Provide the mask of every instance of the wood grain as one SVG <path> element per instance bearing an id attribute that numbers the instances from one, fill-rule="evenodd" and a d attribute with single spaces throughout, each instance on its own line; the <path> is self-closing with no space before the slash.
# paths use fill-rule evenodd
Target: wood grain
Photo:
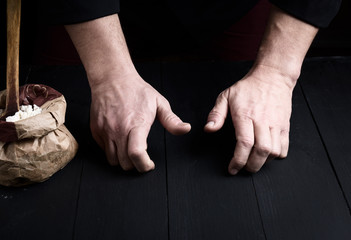
<path id="1" fill-rule="evenodd" d="M 192 239 L 260 239 L 281 240 L 297 239 L 346 240 L 351 239 L 351 221 L 349 205 L 351 199 L 350 130 L 350 96 L 351 58 L 311 59 L 305 63 L 299 83 L 294 91 L 289 157 L 283 160 L 275 160 L 266 165 L 259 173 L 253 175 L 243 172 L 234 177 L 227 174 L 227 165 L 235 147 L 234 131 L 230 119 L 226 122 L 224 128 L 215 134 L 206 134 L 201 130 L 219 92 L 243 76 L 250 67 L 250 63 L 165 63 L 161 68 L 158 63 L 142 64 L 137 67 L 143 77 L 168 98 L 173 109 L 182 119 L 192 123 L 192 131 L 184 136 L 173 136 L 165 132 L 157 122 L 152 128 L 149 139 L 149 151 L 156 164 L 156 169 L 150 173 L 124 172 L 107 164 L 103 151 L 99 150 L 89 134 L 89 113 L 90 93 L 83 67 L 40 67 L 31 69 L 29 82 L 43 83 L 53 87 L 64 94 L 68 103 L 66 124 L 80 144 L 78 155 L 68 166 L 44 183 L 24 188 L 0 188 L 0 239 Z"/>
<path id="2" fill-rule="evenodd" d="M 12 115 L 19 110 L 19 52 L 20 30 L 21 4 L 21 0 L 7 0 L 7 73 L 6 77 L 7 85 L 7 93 L 5 113 L 4 114 L 5 116 Z"/>
<path id="3" fill-rule="evenodd" d="M 273 161 L 268 164 L 259 172 L 253 176 L 254 182 L 267 239 L 278 240 L 282 239 L 289 240 L 299 239 L 304 240 L 314 239 L 325 240 L 333 239 L 344 240 L 351 239 L 351 217 L 349 213 L 347 204 L 332 168 L 314 122 L 304 98 L 299 85 L 294 90 L 293 101 L 293 112 L 291 120 L 290 139 L 290 147 L 287 159 L 278 159 Z M 312 70 L 307 66 L 303 70 L 303 75 Z"/>
<path id="4" fill-rule="evenodd" d="M 349 209 L 351 206 L 351 130 L 351 96 L 350 92 L 351 86 L 351 57 L 336 57 L 332 58 L 317 58 L 306 61 L 304 74 L 301 77 L 301 85 L 307 101 L 314 116 L 314 118 L 326 149 L 327 149 L 331 162 L 348 203 Z"/>
<path id="5" fill-rule="evenodd" d="M 228 119 L 224 128 L 215 134 L 204 134 L 202 128 L 217 95 L 245 74 L 245 64 L 201 63 L 190 63 L 186 64 L 166 64 L 164 72 L 166 94 L 174 110 L 186 121 L 190 121 L 193 125 L 192 132 L 186 136 L 166 136 L 169 208 L 170 239 L 270 239 L 274 240 L 287 239 L 338 239 L 346 240 L 351 238 L 351 219 L 348 207 L 315 125 L 299 86 L 294 90 L 293 115 L 291 121 L 290 153 L 287 159 L 275 160 L 268 164 L 257 174 L 248 174 L 242 173 L 234 177 L 229 177 L 226 173 L 227 165 L 235 145 L 234 132 L 230 119 Z M 307 65 L 303 72 L 310 71 Z"/>
<path id="6" fill-rule="evenodd" d="M 12 240 L 31 239 L 43 240 L 46 239 L 58 240 L 63 239 L 72 239 L 74 227 L 81 175 L 83 160 L 85 159 L 81 149 L 73 160 L 64 168 L 58 172 L 45 182 L 25 187 L 13 188 L 0 187 L 0 238 Z M 31 68 L 21 66 L 20 79 L 20 83 L 41 83 L 49 85 L 64 93 L 69 106 L 71 106 L 66 115 L 66 125 L 71 132 L 72 127 L 76 127 L 75 136 L 79 142 L 86 137 L 84 134 L 83 123 L 88 121 L 88 112 L 78 106 L 80 98 L 85 96 L 80 87 L 78 91 L 81 95 L 77 94 L 75 86 L 81 82 L 86 83 L 85 72 L 79 68 L 59 67 Z M 78 131 L 82 133 L 77 136 Z M 78 104 L 69 104 L 73 102 Z"/>
<path id="7" fill-rule="evenodd" d="M 203 63 L 165 63 L 163 70 L 163 75 L 165 90 L 165 95 L 168 99 L 174 111 L 185 121 L 191 122 L 193 128 L 189 134 L 182 136 L 176 136 L 166 133 L 167 165 L 169 209 L 169 229 L 170 239 L 250 239 L 266 239 L 261 221 L 260 214 L 251 175 L 244 172 L 235 177 L 231 177 L 227 172 L 227 165 L 232 156 L 235 143 L 234 130 L 229 118 L 222 130 L 214 134 L 204 133 L 203 127 L 206 122 L 208 112 L 211 110 L 218 94 L 245 74 L 249 65 L 214 64 L 210 62 Z"/>
<path id="8" fill-rule="evenodd" d="M 152 160 L 154 160 L 156 167 L 154 171 L 144 174 L 140 174 L 135 171 L 124 172 L 120 167 L 113 167 L 108 164 L 104 153 L 90 137 L 88 141 L 82 142 L 84 151 L 84 163 L 75 231 L 75 239 L 99 239 L 103 240 L 114 239 L 158 239 L 162 240 L 168 238 L 168 222 L 166 186 L 165 152 L 164 139 L 164 133 L 160 124 L 155 123 L 150 132 L 148 140 L 148 152 Z M 160 69 L 160 63 L 151 63 L 138 66 L 137 64 L 137 69 L 140 73 L 142 77 L 158 90 L 161 88 Z M 88 110 L 89 105 L 85 106 Z"/>

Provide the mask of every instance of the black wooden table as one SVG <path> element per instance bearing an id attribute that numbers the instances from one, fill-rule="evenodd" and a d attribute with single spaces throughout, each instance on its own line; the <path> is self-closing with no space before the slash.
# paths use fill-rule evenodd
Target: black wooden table
<path id="1" fill-rule="evenodd" d="M 141 75 L 165 96 L 171 103 L 173 110 L 184 120 L 192 123 L 192 131 L 184 136 L 173 136 L 165 131 L 158 122 L 153 125 L 148 141 L 149 153 L 156 164 L 156 169 L 149 173 L 123 172 L 119 167 L 109 167 L 103 153 L 91 138 L 89 127 L 90 93 L 83 67 L 40 67 L 22 66 L 21 71 L 21 83 L 42 83 L 53 87 L 64 94 L 68 103 L 66 125 L 79 142 L 80 146 L 77 156 L 63 169 L 46 182 L 22 188 L 10 188 L 0 187 L 0 239 L 46 239 L 211 239 L 284 240 L 319 239 L 351 240 L 351 93 L 351 57 L 309 59 L 305 62 L 299 82 L 294 90 L 289 155 L 285 160 L 275 160 L 269 163 L 257 174 L 242 172 L 235 177 L 227 175 L 227 166 L 235 145 L 234 130 L 229 120 L 219 133 L 209 134 L 203 132 L 203 126 L 218 94 L 244 75 L 252 63 L 222 63 L 216 62 L 176 63 L 158 62 L 137 64 L 137 68 Z"/>

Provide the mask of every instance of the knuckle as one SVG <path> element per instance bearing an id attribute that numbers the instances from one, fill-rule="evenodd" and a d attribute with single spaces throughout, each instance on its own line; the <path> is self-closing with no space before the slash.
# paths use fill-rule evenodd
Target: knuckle
<path id="1" fill-rule="evenodd" d="M 227 99 L 228 95 L 228 91 L 226 90 L 225 90 L 221 92 L 218 96 L 217 100 L 222 100 Z"/>
<path id="2" fill-rule="evenodd" d="M 227 101 L 228 96 L 227 91 L 222 91 L 218 96 L 216 100 L 216 105 L 217 105 L 223 102 Z"/>
<path id="3" fill-rule="evenodd" d="M 237 168 L 235 169 L 240 169 L 244 167 L 245 166 L 247 162 L 245 160 L 235 159 L 233 162 L 233 167 Z"/>
<path id="4" fill-rule="evenodd" d="M 130 148 L 128 151 L 128 156 L 132 159 L 138 159 L 142 156 L 145 151 L 145 150 L 141 148 L 136 147 L 134 148 Z"/>
<path id="5" fill-rule="evenodd" d="M 254 145 L 254 139 L 247 137 L 239 137 L 237 140 L 237 145 L 238 143 L 241 147 L 248 148 L 252 148 Z"/>
<path id="6" fill-rule="evenodd" d="M 165 118 L 166 121 L 169 122 L 178 121 L 179 119 L 175 114 L 169 113 L 171 114 L 168 114 Z"/>
<path id="7" fill-rule="evenodd" d="M 111 139 L 115 137 L 116 136 L 120 136 L 122 137 L 126 135 L 126 130 L 120 125 L 110 126 L 112 125 L 106 124 L 99 130 L 109 138 Z"/>
<path id="8" fill-rule="evenodd" d="M 278 150 L 277 149 L 273 149 L 272 151 L 271 149 L 270 155 L 273 157 L 279 157 L 281 154 L 282 153 Z"/>
<path id="9" fill-rule="evenodd" d="M 263 155 L 268 155 L 270 154 L 272 150 L 270 145 L 266 144 L 259 144 L 261 145 L 257 145 L 256 148 L 259 153 Z"/>
<path id="10" fill-rule="evenodd" d="M 161 104 L 165 106 L 166 108 L 170 108 L 170 106 L 171 108 L 170 103 L 166 98 L 162 96 L 161 100 Z"/>
<path id="11" fill-rule="evenodd" d="M 210 113 L 209 114 L 209 118 L 222 118 L 225 116 L 221 116 L 223 115 L 218 111 L 216 109 L 212 109 Z"/>
<path id="12" fill-rule="evenodd" d="M 284 136 L 289 135 L 289 131 L 290 133 L 289 128 L 283 128 L 280 133 L 282 133 L 280 134 Z"/>

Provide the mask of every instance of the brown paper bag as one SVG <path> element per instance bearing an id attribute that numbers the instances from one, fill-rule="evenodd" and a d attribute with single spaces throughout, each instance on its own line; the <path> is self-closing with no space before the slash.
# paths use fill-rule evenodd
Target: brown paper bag
<path id="1" fill-rule="evenodd" d="M 15 122 L 10 122 L 0 121 L 0 184 L 6 186 L 21 186 L 37 182 L 43 182 L 66 165 L 76 154 L 78 147 L 77 142 L 64 125 L 66 106 L 66 102 L 63 95 L 55 90 L 45 85 L 33 84 L 28 84 L 20 88 L 20 105 L 30 105 L 35 104 L 42 108 L 42 113 L 26 119 Z M 0 112 L 5 107 L 6 91 L 0 92 Z"/>

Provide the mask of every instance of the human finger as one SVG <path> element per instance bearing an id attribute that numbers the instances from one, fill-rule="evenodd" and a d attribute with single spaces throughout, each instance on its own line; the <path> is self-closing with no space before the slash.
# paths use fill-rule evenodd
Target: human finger
<path id="1" fill-rule="evenodd" d="M 128 136 L 120 136 L 115 140 L 117 143 L 117 154 L 119 162 L 120 165 L 122 169 L 126 171 L 129 170 L 133 169 L 134 167 L 128 155 L 128 146 L 127 144 L 128 140 Z"/>
<path id="2" fill-rule="evenodd" d="M 183 122 L 177 115 L 172 112 L 169 102 L 165 99 L 163 99 L 158 102 L 157 115 L 158 118 L 162 125 L 171 133 L 175 135 L 181 135 L 186 133 L 190 131 L 191 127 L 192 126 L 188 123 Z"/>
<path id="3" fill-rule="evenodd" d="M 254 144 L 254 132 L 252 120 L 247 118 L 243 119 L 244 118 L 240 119 L 235 119 L 234 118 L 233 123 L 235 130 L 236 140 L 236 144 L 233 157 L 230 162 L 228 168 L 229 173 L 233 175 L 237 174 L 246 164 L 250 154 L 252 148 Z"/>
<path id="4" fill-rule="evenodd" d="M 255 172 L 259 171 L 262 166 L 263 166 L 271 152 L 272 148 L 272 145 L 270 129 L 267 125 L 263 124 L 254 123 L 255 142 L 247 163 L 245 168 L 250 172 Z"/>
<path id="5" fill-rule="evenodd" d="M 228 111 L 228 102 L 224 91 L 217 97 L 215 105 L 210 112 L 208 116 L 207 122 L 204 128 L 205 132 L 214 132 L 219 130 L 223 125 L 227 115 Z"/>
<path id="6" fill-rule="evenodd" d="M 271 151 L 269 156 L 267 160 L 267 162 L 272 160 L 275 158 L 279 157 L 281 154 L 281 132 L 279 128 L 272 128 L 270 129 L 271 137 Z"/>
<path id="7" fill-rule="evenodd" d="M 282 130 L 281 133 L 281 153 L 279 157 L 280 158 L 286 158 L 288 153 L 289 145 L 289 131 L 285 130 Z"/>
<path id="8" fill-rule="evenodd" d="M 117 147 L 115 143 L 111 140 L 107 140 L 106 144 L 104 144 L 105 149 L 105 154 L 110 165 L 115 166 L 117 166 L 119 162 L 118 160 L 117 153 Z"/>
<path id="9" fill-rule="evenodd" d="M 153 161 L 152 161 L 147 153 L 147 138 L 150 128 L 151 127 L 142 126 L 144 127 L 136 127 L 132 129 L 129 133 L 128 140 L 128 154 L 129 158 L 132 162 L 136 169 L 140 172 L 146 172 L 154 169 L 155 165 Z"/>

